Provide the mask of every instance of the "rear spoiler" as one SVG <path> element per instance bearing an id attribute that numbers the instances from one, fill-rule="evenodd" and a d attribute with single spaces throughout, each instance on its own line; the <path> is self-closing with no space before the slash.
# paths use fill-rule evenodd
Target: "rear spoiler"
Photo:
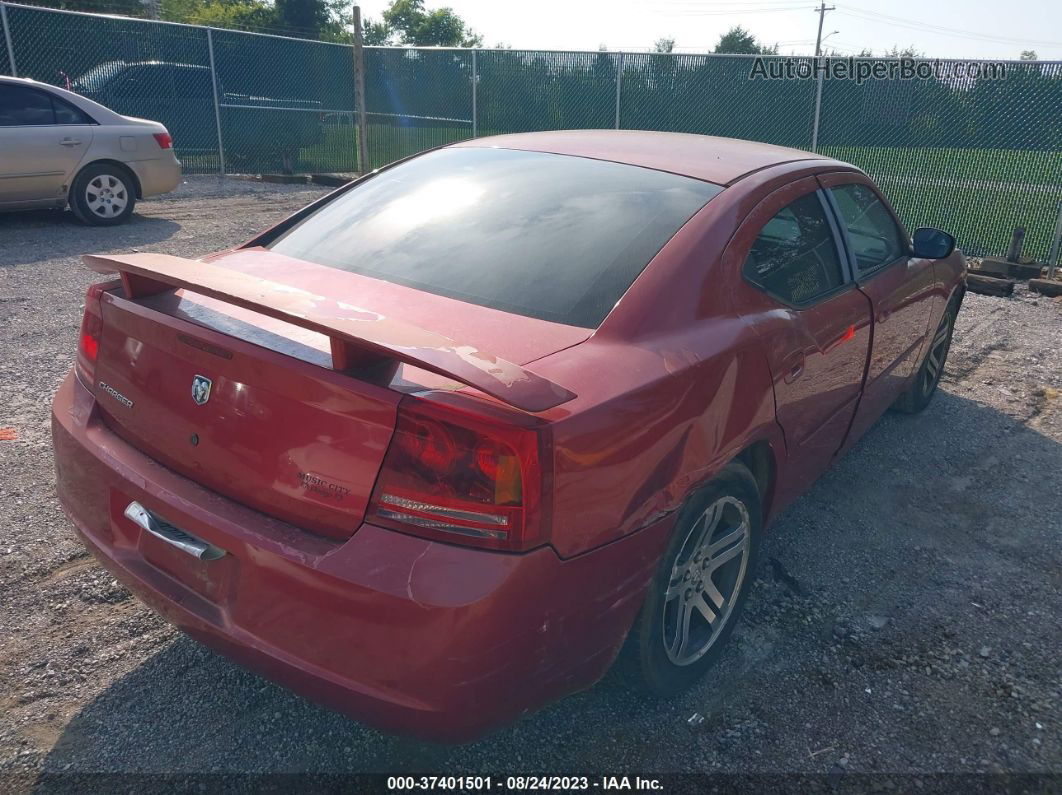
<path id="1" fill-rule="evenodd" d="M 91 270 L 101 273 L 119 273 L 127 298 L 134 299 L 180 288 L 248 309 L 330 337 L 333 370 L 343 371 L 380 357 L 412 365 L 471 386 L 509 405 L 528 412 L 540 412 L 572 400 L 576 394 L 513 363 L 444 336 L 350 304 L 228 268 L 163 254 L 142 253 L 121 255 L 85 255 L 82 260 Z"/>

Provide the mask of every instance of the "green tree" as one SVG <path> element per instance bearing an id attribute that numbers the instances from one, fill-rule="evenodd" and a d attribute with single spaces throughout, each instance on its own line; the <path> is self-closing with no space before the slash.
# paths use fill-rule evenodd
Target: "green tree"
<path id="1" fill-rule="evenodd" d="M 735 26 L 721 36 L 713 52 L 731 54 L 778 54 L 778 44 L 769 46 L 760 44 L 752 33 L 739 26 Z"/>
<path id="2" fill-rule="evenodd" d="M 655 41 L 653 48 L 653 52 L 660 53 L 672 53 L 675 45 L 675 39 L 672 37 L 661 37 Z"/>
<path id="3" fill-rule="evenodd" d="M 349 42 L 352 38 L 350 9 L 347 0 L 161 0 L 161 16 L 165 20 L 223 28 L 246 29 L 285 34 L 297 37 Z"/>
<path id="4" fill-rule="evenodd" d="M 72 11 L 94 12 L 98 13 L 102 12 L 139 17 L 147 16 L 147 6 L 140 0 L 107 0 L 105 8 L 101 8 L 100 0 L 36 0 L 31 4 L 47 7 Z"/>
<path id="5" fill-rule="evenodd" d="M 367 18 L 363 20 L 363 36 L 364 44 L 371 46 L 383 46 L 394 43 L 391 40 L 391 32 L 385 23 L 375 21 Z"/>
<path id="6" fill-rule="evenodd" d="M 165 20 L 223 28 L 246 29 L 273 29 L 277 27 L 277 18 L 275 6 L 260 0 L 161 0 L 161 17 Z"/>
<path id="7" fill-rule="evenodd" d="M 901 49 L 896 44 L 892 48 L 884 53 L 885 57 L 894 58 L 925 58 L 925 53 L 915 49 L 913 44 Z"/>
<path id="8" fill-rule="evenodd" d="M 449 7 L 429 11 L 424 8 L 424 0 L 392 0 L 391 5 L 382 13 L 382 22 L 366 20 L 364 33 L 367 44 L 401 44 L 413 46 L 427 46 L 478 47 L 483 45 L 483 36 L 474 32 L 466 22 Z"/>
<path id="9" fill-rule="evenodd" d="M 277 26 L 297 36 L 310 36 L 317 37 L 328 27 L 332 20 L 332 10 L 327 0 L 275 0 Z"/>

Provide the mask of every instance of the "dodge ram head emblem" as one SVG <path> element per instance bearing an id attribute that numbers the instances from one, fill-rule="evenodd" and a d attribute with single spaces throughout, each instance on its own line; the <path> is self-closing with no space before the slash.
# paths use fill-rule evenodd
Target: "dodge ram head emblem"
<path id="1" fill-rule="evenodd" d="M 203 405 L 207 403 L 209 399 L 212 384 L 211 380 L 201 375 L 196 374 L 192 383 L 192 397 L 196 404 Z"/>

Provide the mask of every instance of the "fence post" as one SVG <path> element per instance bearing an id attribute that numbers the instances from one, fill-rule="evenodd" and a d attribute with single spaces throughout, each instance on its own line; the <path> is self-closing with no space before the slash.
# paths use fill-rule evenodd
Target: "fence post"
<path id="1" fill-rule="evenodd" d="M 1058 209 L 1058 216 L 1047 262 L 1048 268 L 1047 279 L 1053 279 L 1058 265 L 1058 259 L 1060 248 L 1060 244 L 1062 244 L 1062 202 L 1059 202 Z"/>
<path id="2" fill-rule="evenodd" d="M 472 107 L 472 137 L 476 138 L 478 134 L 477 103 L 477 53 L 476 49 L 472 49 L 471 55 L 472 77 L 472 89 L 471 93 Z"/>
<path id="3" fill-rule="evenodd" d="M 624 53 L 620 51 L 618 59 L 616 81 L 615 107 L 614 122 L 614 129 L 620 129 L 620 109 L 621 93 L 622 77 L 624 58 Z"/>
<path id="4" fill-rule="evenodd" d="M 358 162 L 361 174 L 367 173 L 370 166 L 368 157 L 367 136 L 367 124 L 365 104 L 365 94 L 362 23 L 360 6 L 356 4 L 353 7 L 354 37 L 355 80 L 355 98 L 358 130 L 357 134 Z"/>
<path id="5" fill-rule="evenodd" d="M 218 150 L 220 176 L 225 177 L 226 173 L 223 144 L 223 140 L 217 77 L 215 63 L 215 58 L 212 35 L 212 29 L 207 27 L 207 37 L 210 73 L 212 78 L 212 90 Z"/>
<path id="6" fill-rule="evenodd" d="M 11 77 L 18 77 L 18 73 L 16 63 L 11 33 L 7 12 L 7 7 L 5 3 L 0 3 L 0 22 L 2 24 L 6 46 L 10 67 Z"/>
<path id="7" fill-rule="evenodd" d="M 824 69 L 818 69 L 819 65 L 819 57 L 817 54 L 814 61 L 817 71 L 817 75 L 812 135 L 810 151 L 814 152 L 818 152 L 818 141 L 820 124 L 824 77 Z"/>

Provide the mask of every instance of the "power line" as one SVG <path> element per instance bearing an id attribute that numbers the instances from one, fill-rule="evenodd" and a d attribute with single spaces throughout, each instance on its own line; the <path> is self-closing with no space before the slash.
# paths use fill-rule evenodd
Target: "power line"
<path id="1" fill-rule="evenodd" d="M 1020 45 L 1057 46 L 1062 48 L 1062 42 L 1042 40 L 1035 40 L 994 35 L 945 27 L 910 19 L 883 14 L 853 6 L 843 5 L 839 13 L 865 21 L 875 22 L 896 27 L 966 39 Z"/>
<path id="2" fill-rule="evenodd" d="M 800 6 L 790 6 L 740 9 L 736 8 L 728 10 L 695 10 L 661 14 L 667 16 L 690 17 L 721 16 L 727 16 L 766 13 L 791 12 L 803 11 L 809 8 L 805 3 Z"/>
<path id="3" fill-rule="evenodd" d="M 786 6 L 799 7 L 808 5 L 807 0 L 722 0 L 718 2 L 712 3 L 712 7 L 740 7 L 773 6 Z M 652 4 L 656 6 L 669 6 L 681 10 L 705 10 L 704 2 L 657 2 Z"/>

